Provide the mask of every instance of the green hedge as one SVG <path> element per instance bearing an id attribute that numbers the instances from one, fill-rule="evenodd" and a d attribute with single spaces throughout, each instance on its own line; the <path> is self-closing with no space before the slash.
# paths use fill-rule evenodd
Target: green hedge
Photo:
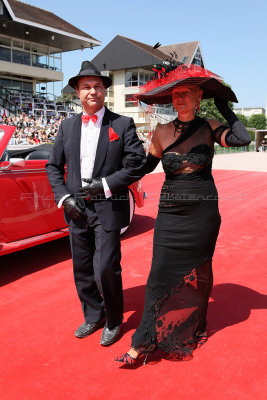
<path id="1" fill-rule="evenodd" d="M 251 143 L 251 144 L 247 146 L 237 147 L 223 147 L 219 145 L 216 145 L 215 148 L 215 154 L 228 154 L 233 153 L 248 152 L 255 151 L 255 143 Z"/>

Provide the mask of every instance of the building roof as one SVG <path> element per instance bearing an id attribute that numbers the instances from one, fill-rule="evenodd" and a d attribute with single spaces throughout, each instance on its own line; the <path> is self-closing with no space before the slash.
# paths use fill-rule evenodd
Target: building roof
<path id="1" fill-rule="evenodd" d="M 16 37 L 20 37 L 25 39 L 25 28 L 23 31 L 23 37 L 21 37 L 22 34 L 18 28 L 18 23 L 23 26 L 31 29 L 29 38 L 27 39 L 34 42 L 38 38 L 37 42 L 39 42 L 39 36 L 42 41 L 42 31 L 54 33 L 53 43 L 46 43 L 46 44 L 55 46 L 65 51 L 73 50 L 81 48 L 97 46 L 101 44 L 101 42 L 51 12 L 38 7 L 27 4 L 17 0 L 2 0 L 10 16 L 8 26 L 4 32 L 1 27 L 1 33 L 8 34 L 12 34 Z M 63 38 L 70 39 L 69 47 Z M 10 20 L 13 21 L 13 30 L 12 28 L 12 24 Z M 46 34 L 46 41 L 47 39 L 47 32 Z M 77 42 L 74 44 L 74 40 Z"/>
<path id="2" fill-rule="evenodd" d="M 158 59 L 165 60 L 166 58 L 166 53 L 154 48 L 154 47 L 141 42 L 122 36 L 118 35 L 119 36 L 124 39 L 141 49 L 150 54 L 153 56 L 157 57 Z"/>
<path id="3" fill-rule="evenodd" d="M 181 43 L 165 46 L 161 46 L 156 49 L 152 46 L 126 37 L 118 35 L 91 61 L 101 70 L 114 70 L 136 68 L 151 68 L 152 65 L 161 63 L 171 58 L 178 61 L 190 65 L 194 58 L 196 52 L 199 47 L 200 50 L 200 45 L 199 41 L 185 43 Z M 171 54 L 177 54 L 177 58 L 171 56 Z M 184 57 L 188 58 L 184 62 Z M 203 59 L 201 60 L 204 65 Z"/>
<path id="4" fill-rule="evenodd" d="M 147 68 L 151 69 L 151 65 L 160 63 L 167 58 L 165 54 L 149 45 L 118 35 L 91 61 L 102 71 L 106 70 L 110 71 L 114 70 L 134 68 Z"/>
<path id="5" fill-rule="evenodd" d="M 76 93 L 76 90 L 69 85 L 68 84 L 63 88 L 62 93 L 67 94 L 71 94 Z"/>
<path id="6" fill-rule="evenodd" d="M 174 45 L 161 46 L 160 49 L 163 53 L 170 56 L 172 54 L 177 55 L 177 61 L 182 62 L 186 64 L 191 64 L 192 61 L 195 53 L 197 49 L 200 45 L 199 41 L 194 41 L 192 42 L 182 43 L 172 44 Z M 184 62 L 184 57 L 188 57 Z"/>

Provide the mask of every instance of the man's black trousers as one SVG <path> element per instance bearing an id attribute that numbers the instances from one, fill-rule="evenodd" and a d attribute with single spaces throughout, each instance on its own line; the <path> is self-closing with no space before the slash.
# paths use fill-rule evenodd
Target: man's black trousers
<path id="1" fill-rule="evenodd" d="M 106 315 L 107 326 L 110 330 L 122 322 L 123 312 L 123 301 L 121 271 L 121 254 L 120 231 L 105 231 L 100 223 L 92 203 L 86 210 L 88 217 L 87 224 L 81 227 L 69 227 L 69 233 L 72 255 L 75 284 L 82 307 L 86 323 L 97 323 Z"/>

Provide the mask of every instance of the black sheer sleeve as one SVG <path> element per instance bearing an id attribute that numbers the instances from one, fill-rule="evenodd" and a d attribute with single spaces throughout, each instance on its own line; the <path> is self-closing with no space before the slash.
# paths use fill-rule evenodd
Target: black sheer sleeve
<path id="1" fill-rule="evenodd" d="M 214 138 L 215 142 L 221 145 L 221 146 L 225 145 L 221 142 L 221 138 L 226 129 L 229 129 L 229 127 L 225 125 L 221 125 L 219 126 L 212 131 Z"/>
<path id="2" fill-rule="evenodd" d="M 250 144 L 251 140 L 248 132 L 242 123 L 238 120 L 236 120 L 231 128 L 225 125 L 221 125 L 216 128 L 211 132 L 213 133 L 215 142 L 221 145 L 221 146 L 225 146 L 226 145 L 227 147 L 232 146 L 237 147 L 246 146 Z M 227 135 L 223 136 L 224 132 L 228 129 L 231 129 L 225 134 Z"/>

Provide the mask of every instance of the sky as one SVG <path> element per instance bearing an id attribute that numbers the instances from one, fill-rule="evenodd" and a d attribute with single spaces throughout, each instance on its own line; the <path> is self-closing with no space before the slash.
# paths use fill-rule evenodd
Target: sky
<path id="1" fill-rule="evenodd" d="M 160 0 L 149 1 L 143 0 L 102 0 L 98 1 L 82 0 L 24 0 L 24 2 L 47 10 L 52 12 L 103 43 L 102 45 L 91 49 L 72 51 L 63 55 L 64 87 L 70 77 L 75 75 L 79 72 L 82 61 L 92 59 L 118 34 L 153 46 L 157 42 L 166 45 L 195 41 L 199 41 L 204 59 L 206 68 L 223 77 L 225 82 L 231 85 L 239 101 L 237 107 L 262 107 L 266 109 L 267 95 L 267 28 L 267 0 L 261 0 L 201 0 L 170 0 L 166 1 Z"/>

